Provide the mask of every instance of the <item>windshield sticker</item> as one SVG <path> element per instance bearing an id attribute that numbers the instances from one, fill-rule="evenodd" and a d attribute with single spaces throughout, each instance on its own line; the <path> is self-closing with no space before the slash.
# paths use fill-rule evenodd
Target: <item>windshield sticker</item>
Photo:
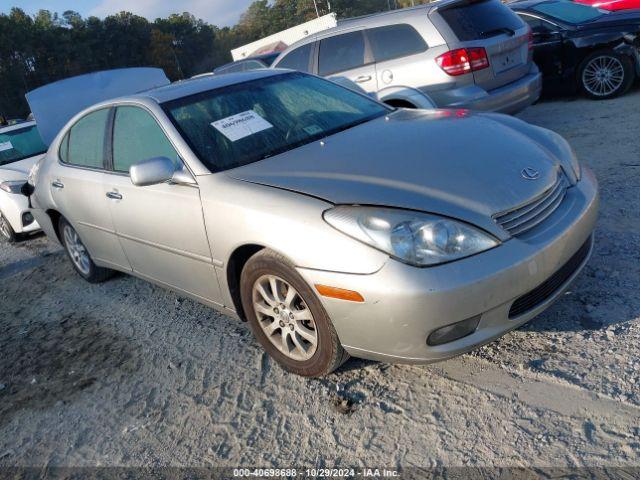
<path id="1" fill-rule="evenodd" d="M 304 131 L 310 135 L 315 135 L 323 132 L 322 128 L 316 125 L 309 125 L 311 126 L 304 127 Z"/>
<path id="2" fill-rule="evenodd" d="M 268 129 L 273 128 L 273 125 L 271 124 L 253 110 L 249 110 L 211 123 L 212 126 L 231 141 L 234 142 L 244 138 Z"/>
<path id="3" fill-rule="evenodd" d="M 5 142 L 0 142 L 0 152 L 11 150 L 14 148 L 11 142 L 9 141 Z"/>

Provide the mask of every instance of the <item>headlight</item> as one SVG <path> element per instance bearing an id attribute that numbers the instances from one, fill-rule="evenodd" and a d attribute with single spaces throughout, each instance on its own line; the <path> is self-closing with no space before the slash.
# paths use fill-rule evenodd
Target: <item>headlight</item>
<path id="1" fill-rule="evenodd" d="M 324 219 L 335 228 L 348 235 L 388 254 L 406 263 L 416 266 L 426 266 L 435 265 L 463 258 L 492 248 L 498 245 L 499 241 L 485 232 L 465 223 L 438 216 L 416 212 L 386 208 L 350 206 L 340 206 L 324 212 Z"/>
<path id="2" fill-rule="evenodd" d="M 0 189 L 8 193 L 16 194 L 20 194 L 22 186 L 25 184 L 25 181 L 6 181 L 1 183 L 0 184 Z"/>

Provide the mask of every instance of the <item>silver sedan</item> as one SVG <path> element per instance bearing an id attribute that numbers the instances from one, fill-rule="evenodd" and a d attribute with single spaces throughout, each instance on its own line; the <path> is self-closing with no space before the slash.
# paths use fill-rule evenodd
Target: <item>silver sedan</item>
<path id="1" fill-rule="evenodd" d="M 95 105 L 75 116 L 54 139 L 47 154 L 31 171 L 33 214 L 50 238 L 63 244 L 77 273 L 90 282 L 104 281 L 118 270 L 151 281 L 247 321 L 264 349 L 287 370 L 306 376 L 323 376 L 341 365 L 350 355 L 391 362 L 424 363 L 445 359 L 484 344 L 527 322 L 557 300 L 589 259 L 598 205 L 597 181 L 588 169 L 581 168 L 571 147 L 559 135 L 507 116 L 448 110 L 396 110 L 328 81 L 301 73 L 273 70 L 195 79 Z"/>

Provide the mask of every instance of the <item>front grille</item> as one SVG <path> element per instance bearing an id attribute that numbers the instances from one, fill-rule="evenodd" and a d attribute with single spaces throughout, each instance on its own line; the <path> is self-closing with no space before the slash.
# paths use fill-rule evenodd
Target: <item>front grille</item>
<path id="1" fill-rule="evenodd" d="M 591 248 L 592 238 L 590 236 L 583 246 L 556 272 L 543 283 L 531 291 L 517 299 L 512 305 L 509 312 L 509 318 L 515 318 L 535 308 L 543 303 L 561 288 L 583 263 L 587 257 Z"/>
<path id="2" fill-rule="evenodd" d="M 548 189 L 541 195 L 521 206 L 511 210 L 494 215 L 494 221 L 514 237 L 524 234 L 542 222 L 556 210 L 564 198 L 569 185 L 563 173 L 559 173 L 558 177 L 553 186 Z"/>

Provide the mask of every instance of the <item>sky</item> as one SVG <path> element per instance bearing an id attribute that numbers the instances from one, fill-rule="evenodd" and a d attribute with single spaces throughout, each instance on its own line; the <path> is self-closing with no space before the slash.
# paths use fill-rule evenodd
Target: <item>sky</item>
<path id="1" fill-rule="evenodd" d="M 29 14 L 33 14 L 42 8 L 55 12 L 61 13 L 67 10 L 76 10 L 84 17 L 94 15 L 102 18 L 108 15 L 126 10 L 153 20 L 158 17 L 165 17 L 172 13 L 180 13 L 187 11 L 210 23 L 221 27 L 234 25 L 238 20 L 241 14 L 248 7 L 252 0 L 151 0 L 0 0 L 0 12 L 7 13 L 13 6 L 21 8 Z"/>

